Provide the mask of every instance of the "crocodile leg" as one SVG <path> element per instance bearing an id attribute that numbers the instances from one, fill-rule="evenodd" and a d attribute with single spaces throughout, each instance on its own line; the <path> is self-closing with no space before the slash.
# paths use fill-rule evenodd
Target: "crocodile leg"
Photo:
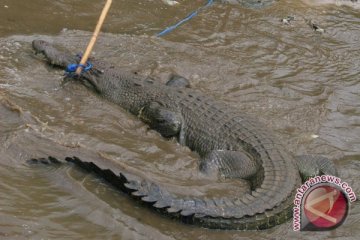
<path id="1" fill-rule="evenodd" d="M 167 86 L 185 88 L 190 88 L 190 84 L 189 80 L 182 76 L 174 74 L 172 74 L 166 84 Z"/>
<path id="2" fill-rule="evenodd" d="M 201 159 L 200 166 L 200 170 L 205 173 L 210 175 L 214 175 L 229 178 L 236 178 L 249 179 L 255 175 L 259 171 L 259 166 L 256 162 L 245 153 L 240 151 L 220 150 L 214 150 L 209 154 Z"/>
<path id="3" fill-rule="evenodd" d="M 146 123 L 153 129 L 159 132 L 163 136 L 168 138 L 176 136 L 179 134 L 181 127 L 182 120 L 181 115 L 167 109 L 157 102 L 152 102 L 141 110 L 139 114 L 139 118 Z"/>
<path id="4" fill-rule="evenodd" d="M 323 156 L 319 155 L 301 155 L 296 157 L 296 162 L 303 181 L 306 181 L 308 178 L 320 175 L 332 175 L 336 176 L 337 172 L 335 166 L 331 160 Z"/>

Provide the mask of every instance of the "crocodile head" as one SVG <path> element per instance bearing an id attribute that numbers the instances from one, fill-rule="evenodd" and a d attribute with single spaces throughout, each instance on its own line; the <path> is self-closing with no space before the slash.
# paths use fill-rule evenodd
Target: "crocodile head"
<path id="1" fill-rule="evenodd" d="M 33 49 L 34 49 L 36 53 L 40 53 L 43 54 L 50 64 L 57 66 L 64 69 L 70 64 L 74 63 L 78 63 L 79 61 L 78 57 L 75 56 L 71 54 L 64 50 L 63 51 L 56 48 L 50 43 L 43 40 L 34 40 L 32 43 Z"/>
<path id="2" fill-rule="evenodd" d="M 79 57 L 65 50 L 60 49 L 56 47 L 52 44 L 46 41 L 42 40 L 35 40 L 32 42 L 32 46 L 36 53 L 37 54 L 43 54 L 48 62 L 52 65 L 58 67 L 62 69 L 67 69 L 70 64 L 77 64 L 81 61 Z M 102 72 L 95 69 L 91 69 L 93 70 L 83 73 L 79 76 L 75 77 L 74 79 L 81 81 L 85 86 L 97 92 L 101 92 L 102 87 L 101 82 L 99 78 L 99 74 L 100 76 Z"/>

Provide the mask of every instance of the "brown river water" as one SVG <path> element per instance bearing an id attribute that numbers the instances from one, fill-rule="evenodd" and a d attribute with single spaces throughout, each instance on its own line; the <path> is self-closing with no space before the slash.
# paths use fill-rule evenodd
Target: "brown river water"
<path id="1" fill-rule="evenodd" d="M 0 0 L 0 239 L 278 239 L 357 239 L 360 234 L 360 202 L 352 203 L 347 221 L 335 230 L 323 232 L 293 232 L 291 221 L 266 231 L 230 231 L 210 230 L 183 224 L 165 217 L 139 205 L 95 176 L 74 167 L 29 166 L 23 162 L 32 157 L 43 157 L 49 154 L 61 156 L 78 154 L 90 158 L 100 155 L 149 175 L 160 181 L 171 183 L 177 189 L 191 188 L 197 177 L 197 155 L 173 141 L 164 139 L 117 106 L 98 97 L 83 86 L 73 82 L 62 84 L 63 71 L 47 66 L 40 56 L 34 56 L 30 43 L 33 39 L 42 38 L 78 53 L 85 48 L 105 1 Z M 205 2 L 185 0 L 175 7 L 166 6 L 161 0 L 120 0 L 114 2 L 93 53 L 95 57 L 105 59 L 117 66 L 131 69 L 165 82 L 171 73 L 177 73 L 190 79 L 192 87 L 207 93 L 257 118 L 268 126 L 288 149 L 295 154 L 321 154 L 333 159 L 343 180 L 348 182 L 355 192 L 360 195 L 360 10 L 345 6 L 327 5 L 310 6 L 301 1 L 281 0 L 269 8 L 258 10 L 247 9 L 237 5 L 215 4 L 187 23 L 162 39 L 153 36 L 161 30 L 174 23 Z M 222 194 L 235 194 L 242 187 L 227 181 L 211 185 L 212 192 Z M 317 23 L 325 32 L 316 32 L 309 26 L 309 21 Z M 290 15 L 296 17 L 289 25 L 282 23 L 281 19 Z M 198 194 L 207 189 L 203 186 Z"/>

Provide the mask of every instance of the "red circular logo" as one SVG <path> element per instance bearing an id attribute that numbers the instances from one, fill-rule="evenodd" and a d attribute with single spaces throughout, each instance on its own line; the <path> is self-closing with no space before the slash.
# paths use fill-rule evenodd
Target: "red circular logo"
<path id="1" fill-rule="evenodd" d="M 311 190 L 305 199 L 303 207 L 305 215 L 310 223 L 315 227 L 319 229 L 323 229 L 332 228 L 337 226 L 343 222 L 347 215 L 348 209 L 348 200 L 342 191 L 335 187 L 327 185 L 323 185 L 315 187 Z"/>

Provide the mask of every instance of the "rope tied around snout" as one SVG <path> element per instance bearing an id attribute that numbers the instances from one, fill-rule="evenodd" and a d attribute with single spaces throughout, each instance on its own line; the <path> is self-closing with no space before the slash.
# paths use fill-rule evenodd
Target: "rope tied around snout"
<path id="1" fill-rule="evenodd" d="M 86 64 L 76 63 L 69 64 L 65 70 L 67 76 L 73 77 L 77 75 L 76 72 L 76 71 L 80 66 L 81 68 L 81 73 L 82 73 L 86 72 L 92 69 L 93 65 L 90 61 L 87 61 Z M 82 55 L 81 54 L 77 54 L 76 57 L 78 57 L 80 60 L 82 57 Z"/>

